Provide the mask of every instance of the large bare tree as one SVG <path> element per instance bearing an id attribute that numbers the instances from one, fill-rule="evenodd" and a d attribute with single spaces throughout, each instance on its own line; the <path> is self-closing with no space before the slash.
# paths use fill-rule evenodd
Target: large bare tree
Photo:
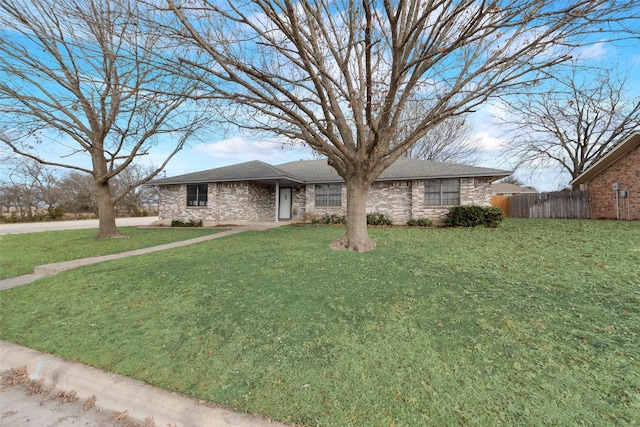
<path id="1" fill-rule="evenodd" d="M 628 74 L 621 74 L 616 70 L 585 69 L 576 66 L 566 75 L 560 74 L 526 94 L 512 98 L 508 103 L 508 113 L 502 119 L 507 130 L 506 147 L 508 153 L 518 159 L 518 166 L 527 166 L 534 169 L 551 165 L 558 166 L 574 180 L 591 165 L 599 160 L 614 146 L 640 127 L 640 99 L 637 92 L 633 95 L 632 88 L 637 80 L 630 80 Z"/>
<path id="2" fill-rule="evenodd" d="M 0 140 L 18 154 L 48 165 L 63 167 L 89 174 L 93 177 L 99 214 L 99 238 L 122 237 L 116 227 L 114 205 L 133 189 L 153 178 L 187 141 L 207 120 L 190 96 L 195 88 L 194 80 L 188 81 L 171 69 L 180 46 L 171 46 L 159 26 L 147 25 L 153 17 L 153 8 L 135 0 L 0 0 Z M 146 155 L 160 142 L 170 146 L 166 160 L 151 172 L 117 191 L 110 184 L 112 179 L 127 169 L 134 160 Z"/>
<path id="3" fill-rule="evenodd" d="M 635 1 L 585 0 L 490 0 L 334 0 L 197 0 L 168 0 L 168 5 L 185 26 L 178 34 L 191 49 L 180 58 L 184 63 L 199 65 L 213 96 L 228 103 L 228 117 L 241 127 L 270 132 L 292 140 L 302 141 L 325 156 L 347 185 L 347 228 L 344 236 L 331 247 L 365 252 L 375 247 L 366 230 L 366 195 L 373 181 L 415 143 L 446 119 L 466 114 L 493 96 L 503 94 L 540 78 L 540 72 L 568 60 L 572 45 L 583 42 L 582 36 L 603 27 L 613 19 L 624 21 Z M 404 111 L 413 104 L 420 105 L 426 113 L 417 120 L 408 120 Z"/>

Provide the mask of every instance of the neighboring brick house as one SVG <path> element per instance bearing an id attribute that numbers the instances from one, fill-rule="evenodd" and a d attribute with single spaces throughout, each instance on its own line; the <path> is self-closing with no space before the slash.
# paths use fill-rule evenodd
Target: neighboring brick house
<path id="1" fill-rule="evenodd" d="M 588 191 L 591 203 L 591 219 L 627 219 L 640 220 L 640 131 L 636 131 L 629 137 L 620 143 L 597 162 L 591 166 L 575 179 L 571 183 L 576 190 Z"/>
<path id="2" fill-rule="evenodd" d="M 159 219 L 164 225 L 174 220 L 189 221 L 202 220 L 205 225 L 215 225 L 241 222 L 290 220 L 307 221 L 325 214 L 346 214 L 346 185 L 334 169 L 327 164 L 326 160 L 305 160 L 276 165 L 254 161 L 168 178 L 155 180 L 150 184 L 158 186 L 160 191 Z M 471 166 L 401 158 L 381 174 L 368 192 L 367 211 L 386 214 L 394 223 L 401 224 L 412 218 L 428 218 L 435 220 L 444 218 L 449 207 L 456 205 L 490 205 L 492 181 L 511 175 L 510 171 Z"/>

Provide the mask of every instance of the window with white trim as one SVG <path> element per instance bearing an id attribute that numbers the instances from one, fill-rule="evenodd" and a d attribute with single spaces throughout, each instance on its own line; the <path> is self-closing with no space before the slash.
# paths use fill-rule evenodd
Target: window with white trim
<path id="1" fill-rule="evenodd" d="M 208 184 L 196 184 L 192 185 L 187 185 L 187 206 L 193 207 L 202 206 L 207 206 L 208 198 Z"/>
<path id="2" fill-rule="evenodd" d="M 460 204 L 460 179 L 441 179 L 439 180 L 426 180 L 425 185 L 424 204 L 427 206 L 456 206 Z"/>
<path id="3" fill-rule="evenodd" d="M 341 206 L 341 196 L 342 184 L 320 184 L 315 186 L 315 206 L 322 207 Z"/>

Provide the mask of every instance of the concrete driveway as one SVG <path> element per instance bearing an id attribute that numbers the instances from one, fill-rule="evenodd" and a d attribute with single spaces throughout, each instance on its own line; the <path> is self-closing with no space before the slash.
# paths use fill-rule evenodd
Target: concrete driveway
<path id="1" fill-rule="evenodd" d="M 59 221 L 51 222 L 16 223 L 8 224 L 0 224 L 0 235 L 11 234 L 18 234 L 49 231 L 98 228 L 98 219 L 89 219 L 87 220 Z M 150 225 L 159 219 L 154 216 L 151 217 L 116 218 L 116 226 L 141 226 Z"/>

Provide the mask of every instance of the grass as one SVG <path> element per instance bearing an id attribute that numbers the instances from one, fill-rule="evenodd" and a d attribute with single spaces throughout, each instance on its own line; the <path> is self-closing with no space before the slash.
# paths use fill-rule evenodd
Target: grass
<path id="1" fill-rule="evenodd" d="M 341 227 L 285 227 L 263 232 L 249 232 L 183 248 L 99 264 L 61 274 L 1 293 L 1 338 L 122 374 L 172 391 L 288 422 L 309 426 L 528 425 L 634 425 L 640 410 L 640 222 L 509 220 L 497 229 L 439 229 L 383 228 L 369 230 L 379 248 L 364 254 L 331 251 L 327 244 L 343 232 Z"/>
<path id="2" fill-rule="evenodd" d="M 129 236 L 129 239 L 113 239 L 101 240 L 95 239 L 96 230 L 92 229 L 40 232 L 42 233 L 13 234 L 0 236 L 0 280 L 15 277 L 33 272 L 35 266 L 95 256 L 105 255 L 144 248 L 197 237 L 218 232 L 223 229 L 146 228 L 128 227 L 119 227 L 120 231 Z"/>

